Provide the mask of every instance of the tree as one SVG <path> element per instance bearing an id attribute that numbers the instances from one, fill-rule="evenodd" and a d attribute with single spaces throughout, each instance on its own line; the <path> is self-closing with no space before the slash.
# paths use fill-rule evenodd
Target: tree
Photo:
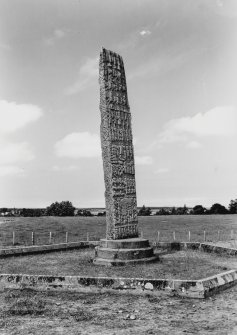
<path id="1" fill-rule="evenodd" d="M 176 214 L 179 215 L 186 215 L 188 211 L 188 207 L 187 209 L 186 205 L 182 206 L 184 207 L 178 207 L 176 210 Z"/>
<path id="2" fill-rule="evenodd" d="M 150 207 L 146 208 L 144 204 L 140 210 L 139 209 L 138 215 L 141 216 L 150 216 L 151 215 L 151 211 Z"/>
<path id="3" fill-rule="evenodd" d="M 41 209 L 23 208 L 20 212 L 20 216 L 27 217 L 39 217 L 43 215 L 43 210 Z"/>
<path id="4" fill-rule="evenodd" d="M 167 209 L 163 208 L 160 208 L 156 213 L 156 215 L 170 215 L 170 213 Z"/>
<path id="5" fill-rule="evenodd" d="M 39 207 L 37 210 L 37 208 L 33 210 L 33 216 L 35 217 L 39 217 L 43 215 L 44 210 L 43 209 L 39 209 Z"/>
<path id="6" fill-rule="evenodd" d="M 232 214 L 237 214 L 237 199 L 233 200 L 231 200 L 229 206 L 229 213 Z"/>
<path id="7" fill-rule="evenodd" d="M 79 211 L 78 209 L 77 216 L 92 216 L 92 213 L 88 210 L 84 209 L 80 209 Z"/>
<path id="8" fill-rule="evenodd" d="M 171 215 L 176 215 L 176 208 L 174 207 L 172 207 L 171 211 Z"/>
<path id="9" fill-rule="evenodd" d="M 206 213 L 206 208 L 205 208 L 201 205 L 197 205 L 195 206 L 194 206 L 191 213 L 195 215 L 202 215 Z"/>
<path id="10" fill-rule="evenodd" d="M 218 203 L 214 203 L 216 204 L 213 204 L 208 212 L 210 214 L 227 214 L 228 212 L 228 210 L 222 205 Z"/>
<path id="11" fill-rule="evenodd" d="M 104 212 L 98 212 L 97 216 L 100 216 L 98 217 L 102 216 L 106 216 L 106 211 L 102 211 Z"/>
<path id="12" fill-rule="evenodd" d="M 74 212 L 75 208 L 70 201 L 63 201 L 59 203 L 59 202 L 52 203 L 49 207 L 46 208 L 46 215 L 49 216 L 74 216 Z"/>

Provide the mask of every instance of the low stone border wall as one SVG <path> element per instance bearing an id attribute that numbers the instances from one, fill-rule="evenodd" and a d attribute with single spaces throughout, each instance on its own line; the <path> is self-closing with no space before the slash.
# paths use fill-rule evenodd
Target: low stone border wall
<path id="1" fill-rule="evenodd" d="M 150 292 L 154 292 L 161 290 L 165 290 L 179 296 L 190 298 L 205 298 L 221 290 L 231 286 L 237 283 L 237 270 L 231 270 L 211 277 L 198 280 L 174 280 L 156 279 L 134 278 L 89 277 L 71 276 L 53 276 L 37 275 L 11 274 L 0 274 L 0 291 L 4 291 L 6 289 L 17 289 L 30 288 L 43 291 L 47 290 L 78 291 L 98 289 L 101 290 L 115 290 L 135 293 Z"/>
<path id="2" fill-rule="evenodd" d="M 212 244 L 196 242 L 153 242 L 153 247 L 160 249 L 166 249 L 169 251 L 175 251 L 191 249 L 192 250 L 200 250 L 206 252 L 212 253 L 216 253 L 220 255 L 233 256 L 237 256 L 237 249 L 218 246 Z"/>
<path id="3" fill-rule="evenodd" d="M 130 292 L 139 293 L 151 291 L 154 292 L 161 290 L 165 290 L 183 297 L 192 298 L 205 298 L 219 291 L 229 287 L 237 283 L 237 269 L 235 269 L 206 278 L 198 280 L 175 280 L 157 279 L 135 278 L 119 278 L 97 277 L 63 276 L 32 275 L 22 274 L 0 274 L 0 291 L 11 288 L 17 289 L 30 288 L 41 290 L 62 290 L 77 291 L 98 289 L 109 290 L 129 291 Z M 0 249 L 0 257 L 49 252 L 74 249 L 86 248 L 92 246 L 98 245 L 99 241 L 82 241 L 80 242 L 75 242 L 35 246 L 24 246 L 4 249 Z M 237 256 L 237 249 L 227 248 L 204 243 L 194 242 L 155 242 L 152 247 L 165 250 L 169 252 L 174 251 L 191 249 L 217 253 L 222 255 Z"/>
<path id="4" fill-rule="evenodd" d="M 78 249 L 95 246 L 99 245 L 99 241 L 82 241 L 78 242 L 74 242 L 54 244 L 45 245 L 23 246 L 12 247 L 3 249 L 0 249 L 0 257 L 14 256 L 30 254 L 39 253 L 43 253 L 56 251 L 60 251 L 74 249 Z M 192 250 L 201 250 L 207 252 L 211 252 L 216 253 L 221 255 L 232 256 L 237 256 L 237 249 L 218 246 L 206 243 L 194 242 L 155 242 L 152 244 L 154 248 L 167 250 L 169 251 L 175 251 L 191 249 Z"/>
<path id="5" fill-rule="evenodd" d="M 30 246 L 21 246 L 2 249 L 0 249 L 0 257 L 15 256 L 38 253 L 43 253 L 50 252 L 68 250 L 73 249 L 77 249 L 86 248 L 91 246 L 93 247 L 99 243 L 98 241 L 82 241 L 80 242 L 61 243 L 59 244 L 40 245 Z"/>

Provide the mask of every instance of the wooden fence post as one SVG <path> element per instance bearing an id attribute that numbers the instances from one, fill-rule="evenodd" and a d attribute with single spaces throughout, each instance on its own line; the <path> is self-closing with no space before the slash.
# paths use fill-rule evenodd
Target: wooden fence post
<path id="1" fill-rule="evenodd" d="M 160 231 L 158 231 L 157 234 L 157 241 L 159 244 L 160 238 Z"/>
<path id="2" fill-rule="evenodd" d="M 12 236 L 12 243 L 14 247 L 15 244 L 15 231 L 13 231 Z"/>
<path id="3" fill-rule="evenodd" d="M 34 232 L 32 232 L 31 236 L 31 240 L 33 246 L 34 244 Z"/>
<path id="4" fill-rule="evenodd" d="M 204 243 L 206 240 L 206 231 L 204 231 Z"/>
<path id="5" fill-rule="evenodd" d="M 175 241 L 176 240 L 175 231 L 173 233 L 173 240 Z"/>
<path id="6" fill-rule="evenodd" d="M 89 232 L 87 232 L 87 240 L 89 243 Z"/>
<path id="7" fill-rule="evenodd" d="M 68 243 L 68 232 L 66 232 L 66 235 L 65 242 Z"/>
<path id="8" fill-rule="evenodd" d="M 52 232 L 50 232 L 49 235 L 49 244 L 53 243 L 52 242 Z"/>
<path id="9" fill-rule="evenodd" d="M 191 232 L 189 230 L 188 235 L 188 240 L 190 243 L 191 239 Z"/>

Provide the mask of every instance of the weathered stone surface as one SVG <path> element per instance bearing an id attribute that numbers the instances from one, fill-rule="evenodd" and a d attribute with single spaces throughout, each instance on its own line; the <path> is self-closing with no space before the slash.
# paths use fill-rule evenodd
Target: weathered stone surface
<path id="1" fill-rule="evenodd" d="M 148 290 L 153 290 L 154 288 L 152 283 L 149 282 L 145 284 L 145 289 Z"/>
<path id="2" fill-rule="evenodd" d="M 101 134 L 101 142 L 104 172 L 105 187 L 106 217 L 107 228 L 106 235 L 107 239 L 121 239 L 138 236 L 138 229 L 136 192 L 134 160 L 134 153 L 132 140 L 131 117 L 127 94 L 127 89 L 125 73 L 122 57 L 111 51 L 102 48 L 100 55 L 99 75 L 100 89 Z"/>
<path id="3" fill-rule="evenodd" d="M 132 140 L 131 117 L 127 94 L 127 90 L 125 72 L 122 57 L 114 52 L 102 48 L 100 55 L 99 75 L 100 89 L 101 134 L 101 142 L 103 162 L 105 186 L 106 218 L 106 239 L 100 241 L 100 246 L 96 247 L 95 254 L 94 264 L 110 266 L 113 265 L 123 265 L 129 263 L 137 263 L 153 261 L 159 258 L 154 254 L 148 240 L 138 238 L 138 230 L 137 207 L 135 178 L 134 157 L 134 153 Z"/>
<path id="4" fill-rule="evenodd" d="M 229 248 L 225 247 L 217 246 L 213 244 L 204 243 L 196 242 L 154 242 L 153 245 L 155 248 L 166 249 L 170 251 L 175 251 L 191 249 L 192 250 L 198 250 L 210 253 L 214 253 L 222 255 L 233 256 L 237 256 L 237 249 L 235 248 Z"/>
<path id="5" fill-rule="evenodd" d="M 142 263 L 155 261 L 159 259 L 159 255 L 154 255 L 153 247 L 151 247 L 148 240 L 140 238 L 126 238 L 128 239 L 114 240 L 108 240 L 104 239 L 100 240 L 100 245 L 95 247 L 95 255 L 94 264 L 110 266 L 114 265 L 115 266 L 120 265 Z"/>
<path id="6" fill-rule="evenodd" d="M 132 239 L 113 240 L 100 239 L 100 246 L 104 248 L 119 249 L 129 249 L 146 248 L 150 247 L 149 241 L 147 239 L 137 238 L 130 238 Z"/>
<path id="7" fill-rule="evenodd" d="M 9 257 L 18 255 L 22 255 L 22 256 L 30 254 L 39 253 L 43 253 L 60 251 L 72 249 L 80 249 L 98 245 L 98 241 L 82 241 L 80 242 L 73 242 L 54 244 L 46 245 L 26 246 L 22 246 L 14 247 L 10 248 L 0 249 L 0 258 L 3 257 Z"/>
<path id="8" fill-rule="evenodd" d="M 80 291 L 92 289 L 119 290 L 135 290 L 139 293 L 143 293 L 143 288 L 152 287 L 154 293 L 159 290 L 166 290 L 183 297 L 192 298 L 205 298 L 214 294 L 222 290 L 237 284 L 237 270 L 232 270 L 210 277 L 197 280 L 174 280 L 139 278 L 89 277 L 71 276 L 42 276 L 22 274 L 0 274 L 0 292 L 2 292 L 8 288 L 14 289 L 31 288 L 42 290 L 55 290 Z"/>

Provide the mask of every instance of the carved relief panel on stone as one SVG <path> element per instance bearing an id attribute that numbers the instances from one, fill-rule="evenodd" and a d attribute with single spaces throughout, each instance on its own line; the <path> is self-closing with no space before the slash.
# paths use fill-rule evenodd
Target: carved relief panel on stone
<path id="1" fill-rule="evenodd" d="M 137 208 L 134 161 L 134 153 L 132 140 L 131 117 L 127 94 L 127 90 L 125 72 L 122 58 L 117 54 L 103 48 L 100 55 L 99 79 L 100 85 L 100 101 L 101 123 L 101 140 L 105 185 L 106 214 L 107 234 L 107 239 L 118 239 L 138 236 L 137 221 Z"/>

